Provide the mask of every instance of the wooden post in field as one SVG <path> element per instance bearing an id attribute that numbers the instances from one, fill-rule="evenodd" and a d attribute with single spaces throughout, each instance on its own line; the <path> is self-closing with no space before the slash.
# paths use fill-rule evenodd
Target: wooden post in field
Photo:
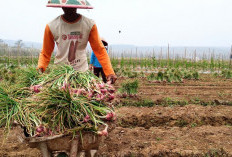
<path id="1" fill-rule="evenodd" d="M 152 56 L 154 59 L 155 55 L 155 49 L 153 47 L 153 54 Z"/>
<path id="2" fill-rule="evenodd" d="M 19 54 L 19 48 L 20 48 L 18 44 L 17 49 L 17 55 L 18 65 L 20 65 Z"/>
<path id="3" fill-rule="evenodd" d="M 137 50 L 137 46 L 136 49 L 136 59 L 138 57 Z"/>
<path id="4" fill-rule="evenodd" d="M 10 52 L 7 46 L 8 45 L 4 45 L 4 50 L 8 55 L 8 64 L 10 64 L 10 56 L 11 58 Z"/>
<path id="5" fill-rule="evenodd" d="M 152 69 L 155 69 L 154 64 L 155 66 L 154 62 L 156 62 L 155 51 L 154 47 L 153 49 L 152 60 Z"/>
<path id="6" fill-rule="evenodd" d="M 172 55 L 173 63 L 173 67 L 175 64 L 175 53 L 173 48 L 173 57 Z"/>
<path id="7" fill-rule="evenodd" d="M 184 58 L 184 60 L 186 60 L 187 50 L 185 47 Z"/>
<path id="8" fill-rule="evenodd" d="M 212 57 L 211 50 L 209 47 L 209 55 L 208 56 Z M 209 59 L 211 59 L 210 57 Z"/>
<path id="9" fill-rule="evenodd" d="M 203 70 L 205 70 L 205 66 L 204 63 L 206 59 L 206 55 L 204 50 L 203 55 L 203 59 L 202 60 L 203 66 Z"/>
<path id="10" fill-rule="evenodd" d="M 138 65 L 138 51 L 136 46 L 136 65 Z M 137 69 L 137 66 L 136 67 Z"/>
<path id="11" fill-rule="evenodd" d="M 170 48 L 168 43 L 168 45 L 167 58 L 168 63 L 167 66 L 168 68 L 169 64 L 169 52 Z"/>
<path id="12" fill-rule="evenodd" d="M 219 57 L 220 65 L 220 70 L 219 68 L 218 72 L 223 68 L 223 64 L 222 60 L 223 62 L 222 54 L 220 54 L 220 59 Z"/>
<path id="13" fill-rule="evenodd" d="M 219 70 L 220 70 L 222 65 L 221 61 L 222 55 L 220 53 L 219 55 L 218 62 L 219 60 L 218 72 L 219 74 Z"/>
<path id="14" fill-rule="evenodd" d="M 196 64 L 197 59 L 196 61 L 196 49 L 194 52 L 194 61 Z"/>
<path id="15" fill-rule="evenodd" d="M 161 68 L 161 62 L 163 57 L 162 56 L 162 46 L 161 49 L 159 60 L 160 66 Z"/>
<path id="16" fill-rule="evenodd" d="M 137 57 L 138 57 L 137 54 L 137 46 L 135 49 L 135 56 L 133 60 L 133 62 L 136 62 L 136 64 L 134 65 L 138 65 L 137 62 L 138 62 Z M 138 67 L 137 66 L 134 66 L 133 64 L 134 70 Z"/>
<path id="17" fill-rule="evenodd" d="M 229 68 L 232 69 L 232 45 L 231 47 L 230 59 Z"/>
<path id="18" fill-rule="evenodd" d="M 33 46 L 30 50 L 31 56 L 31 62 L 33 66 Z"/>
<path id="19" fill-rule="evenodd" d="M 197 64 L 197 59 L 196 55 L 197 57 L 196 51 L 195 49 L 194 55 L 194 59 L 195 65 L 194 64 L 196 70 Z"/>
<path id="20" fill-rule="evenodd" d="M 214 52 L 214 48 L 212 52 L 213 56 L 213 66 L 215 71 L 216 69 L 215 65 L 216 63 L 216 57 L 214 56 L 216 56 Z"/>
<path id="21" fill-rule="evenodd" d="M 222 57 L 223 69 L 225 67 L 224 62 L 225 55 L 223 54 L 222 53 Z"/>

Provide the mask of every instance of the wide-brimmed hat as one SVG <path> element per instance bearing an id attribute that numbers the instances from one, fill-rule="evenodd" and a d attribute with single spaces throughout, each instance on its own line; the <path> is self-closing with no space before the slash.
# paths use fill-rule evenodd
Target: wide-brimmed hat
<path id="1" fill-rule="evenodd" d="M 47 6 L 48 7 L 61 7 L 72 8 L 87 9 L 93 9 L 93 8 L 87 0 L 49 0 Z"/>

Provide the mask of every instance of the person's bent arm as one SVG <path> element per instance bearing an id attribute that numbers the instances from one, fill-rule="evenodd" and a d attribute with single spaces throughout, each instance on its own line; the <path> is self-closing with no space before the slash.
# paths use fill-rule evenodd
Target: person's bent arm
<path id="1" fill-rule="evenodd" d="M 115 75 L 114 71 L 111 64 L 110 59 L 104 46 L 98 33 L 98 31 L 96 25 L 94 25 L 91 30 L 89 37 L 89 41 L 92 49 L 95 55 L 102 66 L 104 72 L 107 77 L 110 75 Z"/>
<path id="2" fill-rule="evenodd" d="M 43 45 L 43 47 L 39 57 L 38 65 L 38 69 L 42 70 L 43 73 L 46 69 L 50 61 L 52 53 L 54 49 L 55 44 L 53 35 L 52 34 L 48 25 L 46 25 L 44 36 Z"/>

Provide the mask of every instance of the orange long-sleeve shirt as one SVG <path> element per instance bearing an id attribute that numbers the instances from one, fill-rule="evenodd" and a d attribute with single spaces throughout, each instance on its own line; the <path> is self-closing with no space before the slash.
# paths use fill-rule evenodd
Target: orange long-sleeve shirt
<path id="1" fill-rule="evenodd" d="M 96 24 L 95 23 L 92 27 L 88 37 L 88 40 L 91 46 L 91 47 L 100 63 L 102 65 L 104 72 L 106 75 L 107 76 L 113 74 L 115 74 L 111 64 L 110 59 L 104 46 L 99 35 Z M 43 47 L 39 57 L 38 66 L 38 68 L 41 68 L 45 71 L 50 61 L 52 53 L 54 49 L 55 45 L 55 41 L 57 37 L 53 35 L 53 34 L 49 26 L 50 25 L 46 25 L 44 36 L 43 45 Z M 79 20 L 83 17 L 81 15 L 77 20 L 72 23 L 68 23 L 69 25 L 74 24 L 78 22 L 82 22 Z M 67 36 L 62 35 L 61 39 L 62 37 L 65 41 L 66 39 L 67 38 L 71 38 L 69 35 Z M 61 16 L 59 20 L 63 20 L 61 21 L 67 23 Z M 70 45 L 70 49 L 74 48 L 74 44 Z M 59 50 L 59 45 L 62 44 L 56 41 Z M 62 42 L 64 40 L 59 40 L 59 42 Z"/>

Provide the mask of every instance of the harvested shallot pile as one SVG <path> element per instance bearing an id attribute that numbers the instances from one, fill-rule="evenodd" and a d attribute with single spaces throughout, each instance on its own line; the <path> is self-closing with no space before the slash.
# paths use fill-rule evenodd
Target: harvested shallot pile
<path id="1" fill-rule="evenodd" d="M 107 136 L 108 134 L 107 130 L 108 126 L 107 123 L 116 119 L 114 111 L 113 101 L 115 97 L 115 88 L 109 83 L 104 83 L 90 72 L 78 72 L 69 66 L 58 66 L 50 71 L 48 74 L 43 74 L 33 81 L 35 83 L 29 87 L 22 88 L 20 91 L 21 95 L 17 94 L 18 97 L 12 97 L 1 90 L 0 95 L 1 102 L 0 105 L 1 112 L 0 121 L 0 126 L 5 126 L 6 130 L 10 130 L 12 122 L 16 122 L 25 128 L 27 133 L 32 137 L 34 136 L 39 137 L 63 134 L 70 134 L 74 135 L 83 131 L 89 131 L 101 135 Z M 103 125 L 105 129 L 101 129 Z"/>

